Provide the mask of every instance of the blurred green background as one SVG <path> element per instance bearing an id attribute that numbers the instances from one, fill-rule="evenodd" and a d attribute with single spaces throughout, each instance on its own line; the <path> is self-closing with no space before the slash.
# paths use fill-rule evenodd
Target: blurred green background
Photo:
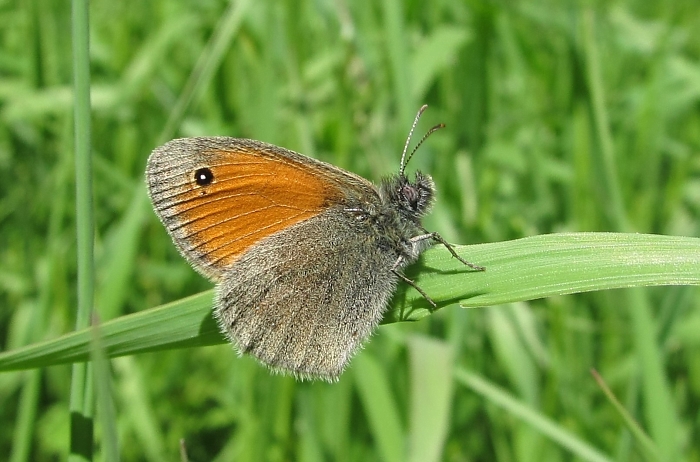
<path id="1" fill-rule="evenodd" d="M 175 136 L 228 135 L 263 140 L 322 159 L 374 180 L 396 171 L 405 137 L 419 105 L 429 103 L 418 133 L 441 121 L 447 124 L 424 145 L 408 167 L 432 173 L 438 188 L 438 205 L 425 224 L 455 243 L 491 242 L 560 231 L 623 231 L 700 236 L 700 4 L 696 0 L 592 2 L 443 0 L 429 1 L 185 1 L 111 2 L 99 0 L 90 4 L 97 279 L 96 310 L 105 321 L 211 288 L 180 257 L 145 200 L 145 160 L 154 147 Z M 337 384 L 303 383 L 271 374 L 249 358 L 238 358 L 228 345 L 154 353 L 112 360 L 116 422 L 123 460 L 178 460 L 182 438 L 191 460 L 504 461 L 643 460 L 645 453 L 589 373 L 595 367 L 621 402 L 657 445 L 661 460 L 700 461 L 700 317 L 697 288 L 677 287 L 591 293 L 481 309 L 445 308 L 419 322 L 383 325 Z M 0 340 L 4 350 L 62 335 L 75 325 L 76 289 L 71 29 L 71 3 L 65 0 L 10 0 L 0 3 L 0 306 Z M 0 374 L 0 453 L 14 460 L 58 460 L 68 453 L 70 366 L 55 366 L 44 370 Z M 475 385 L 498 386 L 542 420 L 523 420 L 514 410 Z M 571 435 L 589 451 L 578 452 L 547 432 L 547 428 Z M 634 317 L 649 306 L 654 324 L 647 331 Z M 659 357 L 660 371 L 641 360 L 649 347 Z M 452 379 L 453 368 L 471 375 Z"/>

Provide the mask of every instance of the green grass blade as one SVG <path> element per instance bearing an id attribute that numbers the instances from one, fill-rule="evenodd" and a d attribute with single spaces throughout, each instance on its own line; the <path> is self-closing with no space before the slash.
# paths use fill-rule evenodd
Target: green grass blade
<path id="1" fill-rule="evenodd" d="M 510 395 L 477 375 L 460 368 L 455 371 L 455 377 L 458 382 L 484 397 L 491 403 L 502 408 L 528 424 L 529 428 L 535 429 L 566 449 L 582 460 L 590 462 L 612 462 L 611 458 L 605 455 L 545 416 Z"/>
<path id="2" fill-rule="evenodd" d="M 643 386 L 642 390 L 644 401 L 644 414 L 648 423 L 650 432 L 659 450 L 660 460 L 671 461 L 679 460 L 681 440 L 678 431 L 680 425 L 677 420 L 673 395 L 666 374 L 663 354 L 658 345 L 657 334 L 654 317 L 648 298 L 640 289 L 626 292 L 625 297 L 633 330 L 636 351 L 638 356 L 639 368 Z"/>
<path id="3" fill-rule="evenodd" d="M 119 417 L 129 422 L 134 429 L 140 450 L 145 460 L 154 461 L 161 460 L 166 452 L 163 440 L 163 434 L 154 415 L 154 402 L 158 398 L 152 400 L 147 391 L 150 377 L 148 371 L 144 372 L 136 357 L 123 357 L 113 362 L 114 370 L 114 376 L 119 378 L 115 387 L 115 393 L 119 407 Z"/>
<path id="4" fill-rule="evenodd" d="M 378 452 L 386 462 L 399 462 L 405 460 L 404 449 L 404 437 L 396 399 L 389 385 L 390 381 L 385 372 L 374 358 L 368 354 L 361 354 L 355 359 L 352 370 L 357 390 L 375 442 L 378 447 Z"/>
<path id="5" fill-rule="evenodd" d="M 441 460 L 446 437 L 449 430 L 453 396 L 452 363 L 452 351 L 449 344 L 422 336 L 413 336 L 408 341 L 410 376 L 410 425 L 408 445 L 409 454 L 408 460 L 412 462 L 428 462 Z"/>
<path id="6" fill-rule="evenodd" d="M 39 400 L 42 370 L 35 370 L 26 373 L 25 382 L 23 386 L 19 402 L 19 410 L 15 428 L 14 429 L 12 449 L 8 462 L 24 462 L 30 460 L 29 458 L 37 411 L 37 403 Z"/>
<path id="7" fill-rule="evenodd" d="M 640 286 L 700 284 L 700 239 L 696 238 L 635 234 L 594 233 L 544 235 L 504 242 L 456 247 L 462 256 L 487 267 L 485 272 L 468 271 L 443 248 L 437 247 L 427 252 L 424 259 L 409 274 L 441 307 L 458 301 L 464 307 L 486 306 L 580 292 Z M 102 324 L 104 348 L 108 356 L 113 357 L 150 351 L 200 345 L 210 345 L 224 342 L 211 315 L 213 292 L 209 291 L 162 306 L 112 320 Z M 15 370 L 85 360 L 89 357 L 89 330 L 81 330 L 55 339 L 6 352 L 0 354 L 0 370 Z M 420 319 L 430 313 L 427 302 L 404 286 L 394 298 L 392 308 L 385 317 L 385 322 Z"/>
<path id="8" fill-rule="evenodd" d="M 97 324 L 90 328 L 91 334 L 91 359 L 93 366 L 93 372 L 97 402 L 97 418 L 101 425 L 101 437 L 103 457 L 106 462 L 117 462 L 120 460 L 119 441 L 117 434 L 116 422 L 117 418 L 113 400 L 112 388 L 111 383 L 112 379 L 109 362 L 105 354 L 102 343 L 100 326 Z"/>
<path id="9" fill-rule="evenodd" d="M 609 401 L 613 405 L 638 444 L 646 460 L 653 461 L 660 461 L 659 452 L 654 443 L 620 402 L 596 370 L 591 371 L 594 378 Z"/>
<path id="10" fill-rule="evenodd" d="M 93 254 L 94 232 L 92 201 L 91 128 L 89 33 L 88 1 L 84 0 L 73 0 L 72 5 L 73 20 L 72 24 L 73 48 L 75 140 L 77 239 L 78 269 L 78 279 L 77 283 L 78 301 L 76 320 L 76 329 L 83 329 L 89 325 L 94 299 L 94 258 Z M 87 373 L 85 363 L 74 363 L 72 370 L 70 400 L 71 428 L 69 461 L 92 460 L 93 442 L 92 403 L 86 399 L 86 390 L 91 388 L 91 378 Z"/>
<path id="11" fill-rule="evenodd" d="M 437 247 L 426 253 L 422 262 L 406 273 L 441 306 L 457 302 L 464 307 L 481 307 L 567 294 L 619 288 L 661 285 L 700 285 L 700 238 L 639 234 L 611 233 L 567 233 L 535 236 L 511 241 L 457 247 L 458 253 L 467 260 L 487 267 L 485 272 L 469 272 L 445 250 Z M 395 308 L 389 315 L 388 320 L 416 320 L 430 313 L 429 307 L 416 291 L 402 287 L 395 299 Z M 407 296 L 407 301 L 400 303 L 403 288 Z"/>
<path id="12" fill-rule="evenodd" d="M 608 108 L 605 103 L 605 99 L 601 65 L 597 43 L 595 39 L 594 12 L 588 8 L 583 17 L 583 31 L 588 83 L 590 90 L 591 100 L 590 104 L 592 109 L 597 133 L 601 149 L 601 157 L 603 168 L 603 176 L 607 200 L 604 205 L 608 207 L 608 217 L 616 226 L 616 230 L 629 231 L 617 170 L 613 138 L 611 131 L 608 113 Z"/>
<path id="13" fill-rule="evenodd" d="M 92 190 L 91 130 L 90 113 L 90 88 L 87 2 L 83 0 L 74 0 L 73 5 L 74 43 L 75 119 L 76 216 L 78 263 L 78 306 L 76 328 L 83 328 L 89 326 L 94 294 L 94 263 L 93 246 L 94 236 Z"/>
<path id="14" fill-rule="evenodd" d="M 211 315 L 211 309 L 213 292 L 209 291 L 152 309 L 108 321 L 101 325 L 102 345 L 108 357 L 114 357 L 141 352 L 155 351 L 160 349 L 209 345 L 223 343 L 224 341 Z M 91 328 L 69 333 L 57 339 L 32 345 L 2 354 L 8 361 L 2 363 L 9 369 L 22 369 L 24 364 L 30 367 L 43 367 L 48 365 L 88 360 L 89 355 Z"/>

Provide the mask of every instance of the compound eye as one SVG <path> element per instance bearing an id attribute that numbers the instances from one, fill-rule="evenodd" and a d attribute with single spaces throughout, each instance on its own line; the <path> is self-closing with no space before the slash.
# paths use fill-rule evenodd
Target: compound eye
<path id="1" fill-rule="evenodd" d="M 403 185 L 402 188 L 402 195 L 405 199 L 411 206 L 411 207 L 415 209 L 417 205 L 420 198 L 420 194 L 416 187 L 411 185 Z"/>

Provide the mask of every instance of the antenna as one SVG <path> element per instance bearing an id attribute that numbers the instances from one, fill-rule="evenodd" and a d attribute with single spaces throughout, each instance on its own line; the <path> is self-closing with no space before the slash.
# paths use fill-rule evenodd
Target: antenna
<path id="1" fill-rule="evenodd" d="M 431 128 L 421 139 L 414 148 L 406 160 L 406 165 L 418 149 L 429 136 L 436 131 L 440 129 L 445 127 L 445 123 L 440 123 Z"/>
<path id="2" fill-rule="evenodd" d="M 423 112 L 427 109 L 428 105 L 424 104 L 419 110 L 415 118 L 405 144 L 402 155 L 401 160 L 399 174 L 403 176 L 405 171 L 405 167 L 418 149 L 431 134 L 440 129 L 445 127 L 445 124 L 441 123 L 434 126 L 424 135 L 407 157 L 406 156 L 411 139 L 417 124 Z"/>

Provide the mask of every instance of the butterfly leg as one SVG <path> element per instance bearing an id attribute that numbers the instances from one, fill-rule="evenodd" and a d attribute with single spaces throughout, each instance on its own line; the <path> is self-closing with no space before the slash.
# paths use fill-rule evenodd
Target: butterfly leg
<path id="1" fill-rule="evenodd" d="M 421 289 L 414 281 L 408 278 L 398 270 L 404 261 L 403 257 L 399 257 L 392 268 L 392 272 L 402 280 L 411 286 L 419 292 L 423 297 L 427 301 L 435 308 L 437 308 L 437 304 L 428 296 L 426 292 Z"/>
<path id="2" fill-rule="evenodd" d="M 453 246 L 444 239 L 439 233 L 435 232 L 428 232 L 427 230 L 423 229 L 427 234 L 416 236 L 410 239 L 411 242 L 418 242 L 422 240 L 428 239 L 432 239 L 440 243 L 445 246 L 456 259 L 465 265 L 475 270 L 480 271 L 485 271 L 486 268 L 469 262 L 465 260 L 460 256 L 456 252 Z"/>
<path id="3" fill-rule="evenodd" d="M 431 304 L 435 308 L 437 308 L 437 304 L 428 296 L 426 292 L 421 289 L 415 282 L 407 277 L 397 270 L 393 270 L 394 274 L 396 274 L 402 280 L 410 285 L 420 293 L 427 302 Z"/>

